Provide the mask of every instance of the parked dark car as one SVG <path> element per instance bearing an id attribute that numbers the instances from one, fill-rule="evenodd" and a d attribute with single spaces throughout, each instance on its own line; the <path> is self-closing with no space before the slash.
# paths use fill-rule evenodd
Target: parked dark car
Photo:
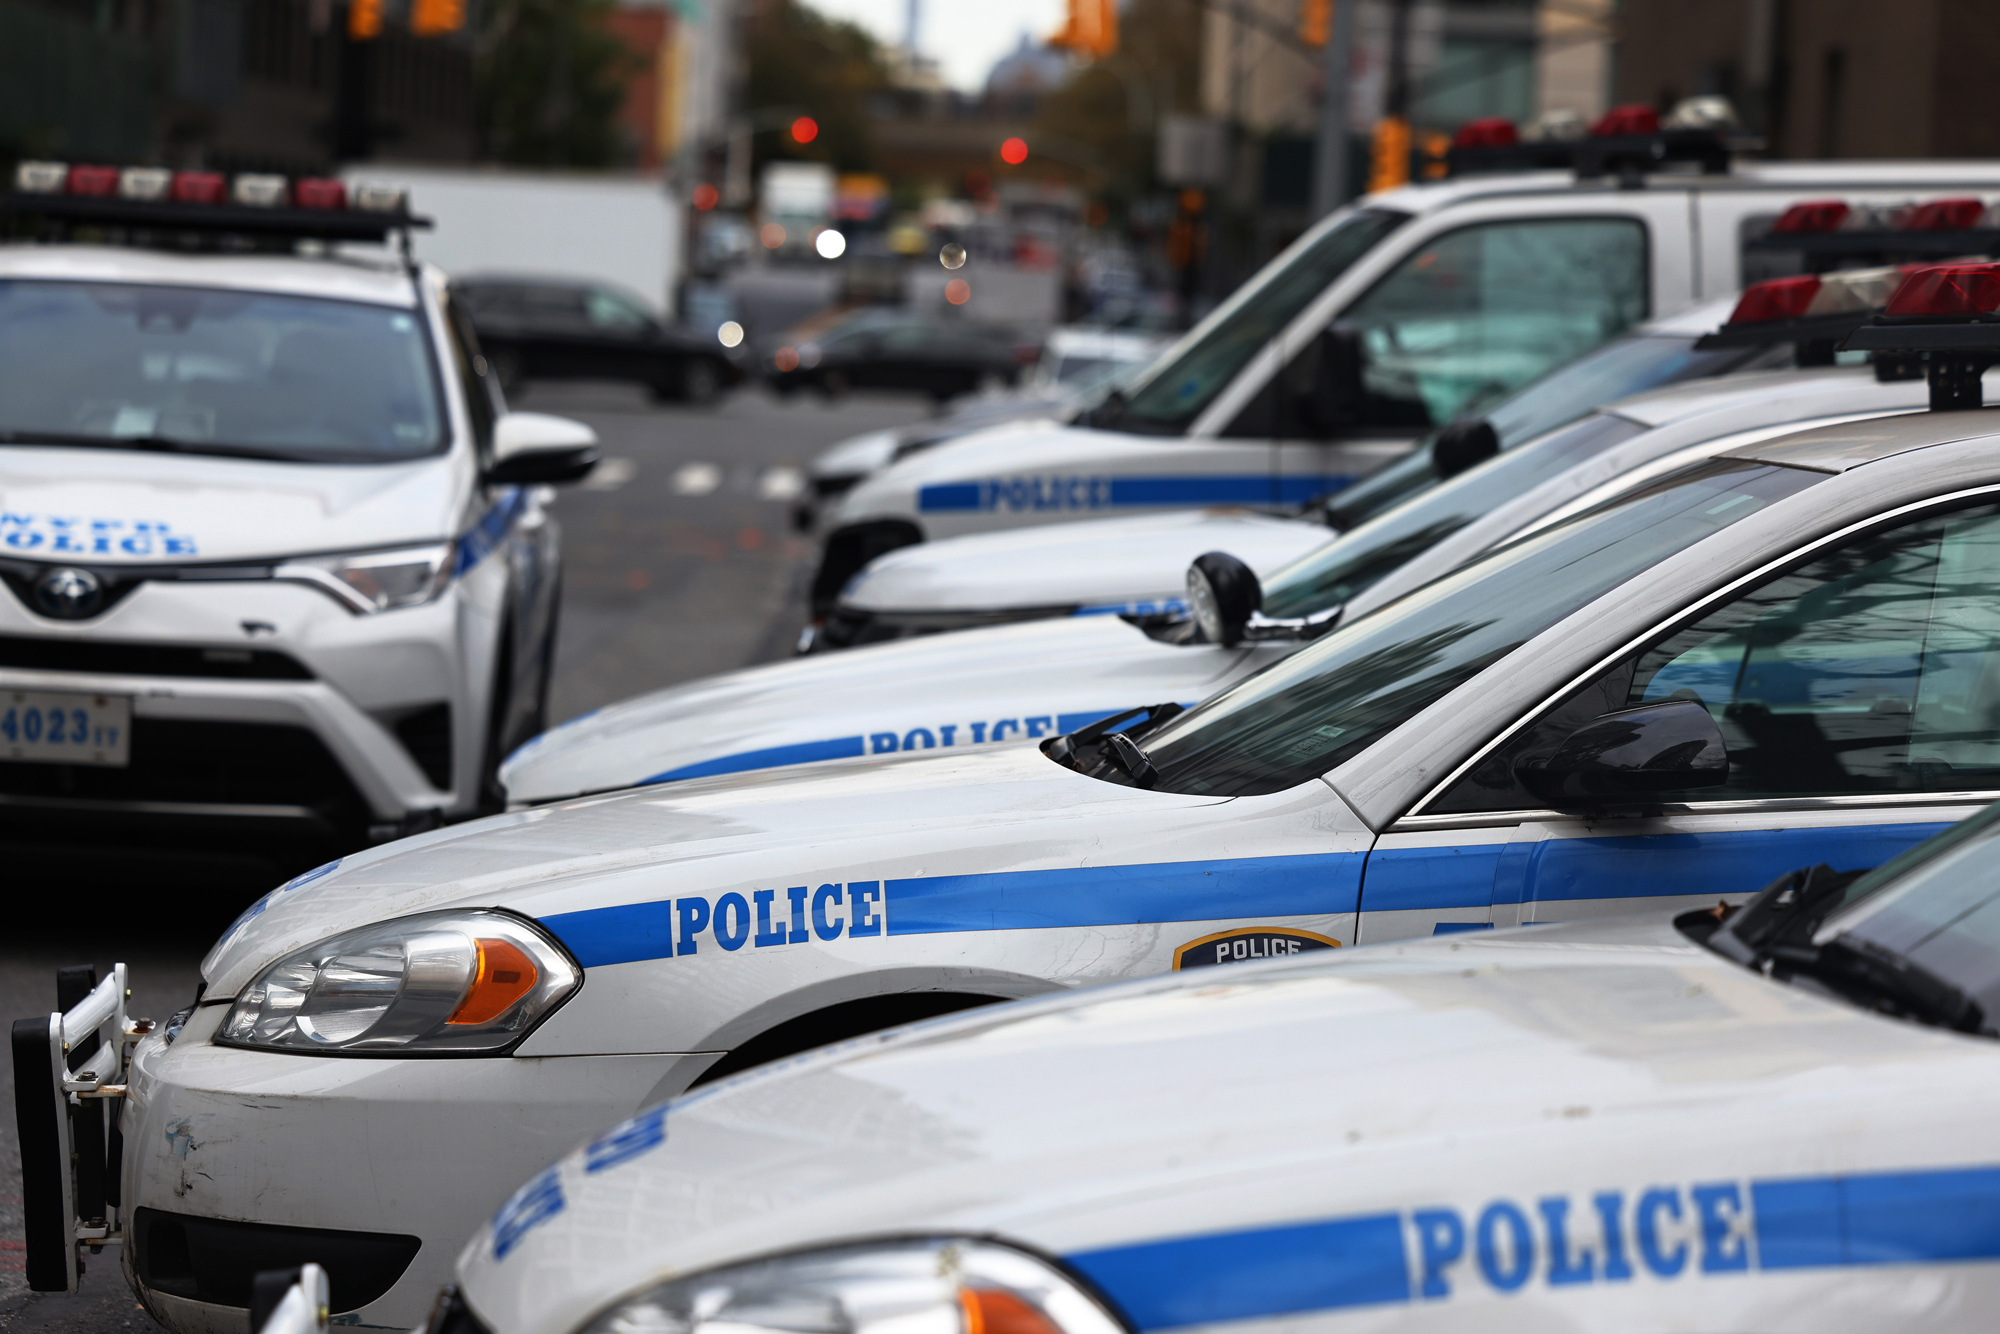
<path id="1" fill-rule="evenodd" d="M 833 396 L 853 387 L 920 392 L 941 402 L 977 390 L 1015 384 L 1040 351 L 1033 342 L 1020 342 L 1007 332 L 951 319 L 936 319 L 899 310 L 864 309 L 831 321 L 812 320 L 765 344 L 759 364 L 768 382 L 780 394 L 811 386 Z"/>
<path id="2" fill-rule="evenodd" d="M 737 358 L 713 335 L 661 323 L 636 296 L 603 284 L 557 279 L 494 277 L 463 280 L 454 287 L 505 390 L 535 379 L 610 379 L 646 384 L 655 396 L 706 404 L 744 377 Z"/>

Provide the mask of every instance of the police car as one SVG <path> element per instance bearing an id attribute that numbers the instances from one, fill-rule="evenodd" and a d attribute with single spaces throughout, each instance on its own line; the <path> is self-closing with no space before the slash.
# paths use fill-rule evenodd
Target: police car
<path id="1" fill-rule="evenodd" d="M 1407 453 L 1421 435 L 1548 372 L 1642 321 L 1736 293 L 1751 279 L 1812 267 L 1824 241 L 1862 223 L 1903 233 L 1875 263 L 1988 253 L 1987 204 L 2000 196 L 2000 167 L 1984 164 L 1738 163 L 1682 135 L 1639 142 L 1611 175 L 1597 142 L 1551 150 L 1578 155 L 1578 169 L 1474 174 L 1378 194 L 1315 225 L 1116 395 L 1073 424 L 1017 423 L 977 432 L 900 461 L 849 490 L 825 514 L 828 535 L 811 591 L 816 616 L 828 614 L 849 578 L 882 552 L 942 537 L 1082 519 L 1234 503 L 1282 510 L 1353 482 Z"/>
<path id="2" fill-rule="evenodd" d="M 2000 809 L 1991 808 L 1879 872 L 1789 875 L 1721 925 L 1712 913 L 1645 917 L 1386 946 L 1122 986 L 945 1021 L 775 1066 L 629 1119 L 531 1179 L 466 1246 L 427 1334 L 600 1334 L 637 1329 L 824 1334 L 919 1327 L 949 1334 L 1139 1334 L 1192 1328 L 1320 1330 L 1986 1330 L 2000 1293 L 2000 1159 L 1991 1136 L 2000 1077 L 1992 918 L 2000 911 Z"/>
<path id="3" fill-rule="evenodd" d="M 794 764 L 1031 741 L 1080 727 L 1137 704 L 1159 701 L 1191 704 L 1291 653 L 1333 624 L 1365 615 L 1620 478 L 1817 424 L 1923 407 L 1928 392 L 1922 381 L 1880 381 L 1864 367 L 1744 374 L 1641 394 L 1476 466 L 1260 578 L 1243 570 L 1230 623 L 1198 630 L 1187 613 L 1074 617 L 913 639 L 861 651 L 753 667 L 649 693 L 564 723 L 511 754 L 500 772 L 510 803 L 524 805 L 629 786 Z M 1226 549 L 1225 570 L 1204 555 L 1201 581 L 1231 579 L 1238 552 Z M 1228 536 L 1226 524 L 1205 523 L 1209 536 Z M 1048 535 L 1058 554 L 1068 551 L 1059 531 Z M 1167 525 L 1176 515 L 1129 522 Z M 1004 536 L 1026 543 L 1033 530 Z"/>
<path id="4" fill-rule="evenodd" d="M 291 872 L 335 853 L 463 816 L 495 802 L 498 759 L 541 727 L 558 587 L 559 549 L 545 484 L 581 478 L 597 458 L 592 431 L 560 417 L 506 412 L 442 274 L 417 266 L 292 255 L 300 241 L 384 240 L 416 224 L 399 193 L 326 181 L 27 163 L 4 206 L 29 242 L 0 245 L 0 595 L 0 828 L 18 856 L 23 848 L 174 847 L 197 854 L 256 855 Z M 161 247 L 67 243 L 73 229 L 108 227 Z"/>
<path id="5" fill-rule="evenodd" d="M 968 627 L 1075 614 L 1155 614 L 1185 610 L 1183 588 L 1186 566 L 1203 552 L 1226 549 L 1262 576 L 1327 540 L 1330 530 L 1343 532 L 1501 449 L 1511 448 L 1602 405 L 1665 384 L 1792 363 L 1792 342 L 1740 343 L 1699 352 L 1693 345 L 1731 314 L 1733 301 L 1704 303 L 1676 316 L 1642 325 L 1523 388 L 1485 412 L 1427 440 L 1409 457 L 1358 485 L 1317 499 L 1298 515 L 1238 506 L 1164 512 L 969 535 L 894 549 L 876 558 L 848 581 L 829 617 L 809 630 L 801 646 L 814 652 Z"/>
<path id="6" fill-rule="evenodd" d="M 325 1264 L 345 1324 L 406 1327 L 519 1174 L 607 1122 L 710 1079 L 827 1041 L 993 1001 L 1234 958 L 1487 928 L 1704 905 L 1813 859 L 1850 867 L 1879 863 L 2000 795 L 2000 418 L 1976 411 L 1937 411 L 1806 431 L 1694 462 L 1508 545 L 1310 645 L 1192 709 L 1158 708 L 1144 727 L 1094 727 L 1029 746 L 744 776 L 558 803 L 369 849 L 273 891 L 216 943 L 195 1004 L 119 1058 L 115 986 L 41 1025 L 41 1046 L 59 1090 L 122 1100 L 118 1202 L 69 1194 L 54 1207 L 65 1242 L 123 1236 L 122 1262 L 147 1308 L 178 1332 L 240 1321 L 248 1268 L 309 1259 Z M 24 1150 L 35 1180 L 73 1179 L 61 1148 Z M 1944 358 L 1933 396 L 1949 408 L 1962 385 Z M 78 1045 L 91 1031 L 116 1039 L 100 1060 Z M 1983 289 L 2000 307 L 2000 265 Z"/>

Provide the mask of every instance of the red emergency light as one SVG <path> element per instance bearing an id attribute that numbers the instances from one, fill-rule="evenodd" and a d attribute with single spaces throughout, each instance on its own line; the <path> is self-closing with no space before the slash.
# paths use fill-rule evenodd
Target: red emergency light
<path id="1" fill-rule="evenodd" d="M 199 204 L 221 204 L 227 200 L 227 180 L 222 173 L 206 171 L 179 171 L 174 174 L 169 190 L 169 197 L 173 202 Z"/>
<path id="2" fill-rule="evenodd" d="M 1964 231 L 1978 226 L 1985 212 L 1984 202 L 1976 198 L 1948 198 L 1922 203 L 1911 210 L 1896 223 L 1900 229 L 1914 231 Z"/>
<path id="3" fill-rule="evenodd" d="M 1451 147 L 1459 149 L 1503 148 L 1516 145 L 1520 138 L 1517 126 L 1510 119 L 1495 116 L 1475 119 L 1462 125 L 1454 135 Z"/>
<path id="4" fill-rule="evenodd" d="M 2000 263 L 1935 264 L 1918 268 L 1906 276 L 1889 301 L 1885 313 L 1888 317 L 1979 318 L 2000 309 Z"/>
<path id="5" fill-rule="evenodd" d="M 1821 233 L 1836 231 L 1846 222 L 1852 211 L 1847 203 L 1837 200 L 1800 202 L 1788 207 L 1773 226 L 1771 231 L 1778 234 Z"/>
<path id="6" fill-rule="evenodd" d="M 1821 278 L 1810 275 L 1800 275 L 1757 282 L 1746 288 L 1729 319 L 1728 324 L 1737 324 L 1801 318 L 1806 314 L 1821 287 Z"/>
<path id="7" fill-rule="evenodd" d="M 92 165 L 73 165 L 68 170 L 66 184 L 67 192 L 73 195 L 93 197 L 109 197 L 117 193 L 120 172 L 117 167 Z"/>
<path id="8" fill-rule="evenodd" d="M 1591 137 L 1619 137 L 1652 135 L 1659 132 L 1660 122 L 1657 110 L 1649 105 L 1634 103 L 1612 108 L 1589 127 Z"/>
<path id="9" fill-rule="evenodd" d="M 314 209 L 342 209 L 347 206 L 346 187 L 340 180 L 324 178 L 301 178 L 293 184 L 293 201 L 296 207 Z"/>

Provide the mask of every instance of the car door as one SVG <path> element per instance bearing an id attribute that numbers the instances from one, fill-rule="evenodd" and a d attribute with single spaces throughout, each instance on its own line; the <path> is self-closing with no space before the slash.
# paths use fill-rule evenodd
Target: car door
<path id="1" fill-rule="evenodd" d="M 1595 216 L 1570 214 L 1494 218 L 1434 234 L 1403 256 L 1396 266 L 1350 303 L 1312 340 L 1293 353 L 1283 368 L 1223 431 L 1231 438 L 1272 438 L 1278 500 L 1296 503 L 1338 488 L 1356 475 L 1355 443 L 1414 439 L 1480 410 L 1624 332 L 1655 310 L 1650 220 L 1641 213 L 1614 211 Z"/>
<path id="2" fill-rule="evenodd" d="M 1588 917 L 1624 911 L 1739 900 L 1790 869 L 1823 862 L 1842 870 L 1878 865 L 2000 795 L 2000 503 L 1991 496 L 1905 519 L 1803 556 L 1787 569 L 1682 624 L 1664 627 L 1643 647 L 1543 712 L 1430 803 L 1416 824 L 1445 822 L 1455 828 L 1391 828 L 1370 864 L 1360 927 L 1362 940 Z M 1665 794 L 1654 810 L 1550 811 L 1519 786 L 1511 766 L 1521 757 L 1551 753 L 1570 731 L 1604 712 L 1674 697 L 1698 700 L 1717 720 L 1731 760 L 1727 785 Z M 1388 912 L 1405 882 L 1429 886 L 1428 913 Z M 1383 912 L 1371 917 L 1368 896 L 1379 887 Z"/>
<path id="3" fill-rule="evenodd" d="M 609 289 L 594 287 L 583 293 L 583 310 L 588 329 L 585 337 L 595 368 L 588 373 L 608 378 L 669 383 L 663 364 L 667 358 L 655 319 L 634 301 Z"/>

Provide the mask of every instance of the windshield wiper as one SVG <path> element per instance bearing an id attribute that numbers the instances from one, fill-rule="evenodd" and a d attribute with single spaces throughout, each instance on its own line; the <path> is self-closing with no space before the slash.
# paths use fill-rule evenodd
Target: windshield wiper
<path id="1" fill-rule="evenodd" d="M 299 461 L 295 455 L 260 447 L 213 442 L 194 441 L 154 435 L 103 436 L 80 433 L 0 429 L 0 444 L 44 445 L 219 456 L 274 461 Z"/>
<path id="2" fill-rule="evenodd" d="M 1074 732 L 1050 738 L 1041 747 L 1046 755 L 1067 767 L 1088 773 L 1088 769 L 1077 761 L 1079 752 L 1085 746 L 1098 745 L 1136 785 L 1149 788 L 1158 781 L 1158 773 L 1143 751 L 1125 731 L 1113 731 L 1143 714 L 1146 718 L 1129 729 L 1140 734 L 1148 732 L 1185 711 L 1181 704 L 1169 702 L 1131 709 L 1105 717 Z"/>
<path id="3" fill-rule="evenodd" d="M 1845 890 L 1868 871 L 1835 872 L 1824 863 L 1783 875 L 1737 909 L 1720 917 L 1703 942 L 1724 956 L 1782 982 L 1803 975 L 1860 1006 L 1969 1034 L 1986 1030 L 1982 1007 L 1962 990 L 1904 956 L 1867 942 L 1840 937 L 1821 945 L 1812 940 L 1821 924 L 1845 903 Z"/>

